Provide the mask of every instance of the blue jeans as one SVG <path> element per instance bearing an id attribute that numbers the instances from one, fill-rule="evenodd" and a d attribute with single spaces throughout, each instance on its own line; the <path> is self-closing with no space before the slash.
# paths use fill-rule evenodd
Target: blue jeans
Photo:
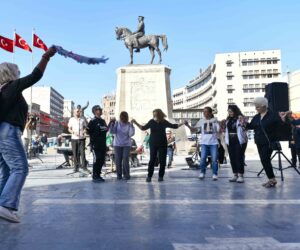
<path id="1" fill-rule="evenodd" d="M 122 146 L 124 147 L 119 146 L 115 146 L 114 148 L 116 163 L 117 172 L 117 176 L 120 178 L 122 177 L 122 173 L 125 178 L 130 178 L 130 172 L 129 159 L 131 147 L 129 146 Z"/>
<path id="2" fill-rule="evenodd" d="M 207 166 L 207 159 L 210 154 L 211 157 L 211 162 L 213 174 L 217 175 L 218 173 L 218 145 L 206 145 L 202 144 L 201 147 L 201 159 L 200 166 L 201 172 L 205 174 Z"/>
<path id="3" fill-rule="evenodd" d="M 168 164 L 166 165 L 171 166 L 173 161 L 174 149 L 172 147 L 168 147 L 167 149 L 168 163 Z"/>
<path id="4" fill-rule="evenodd" d="M 21 136 L 22 133 L 19 127 L 17 127 L 5 122 L 0 122 L 0 206 L 2 206 L 14 210 L 18 210 L 19 202 L 20 198 L 20 194 L 28 173 L 28 164 L 25 151 L 22 143 Z"/>

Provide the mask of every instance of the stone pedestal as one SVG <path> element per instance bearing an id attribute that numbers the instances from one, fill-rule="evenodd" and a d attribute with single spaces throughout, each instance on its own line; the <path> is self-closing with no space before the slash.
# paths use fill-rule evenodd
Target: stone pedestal
<path id="1" fill-rule="evenodd" d="M 116 103 L 115 115 L 118 120 L 121 111 L 127 111 L 131 120 L 131 118 L 136 119 L 139 123 L 144 124 L 148 122 L 152 117 L 152 111 L 157 108 L 161 108 L 167 116 L 167 120 L 172 118 L 172 105 L 170 85 L 170 77 L 171 69 L 164 65 L 128 65 L 117 69 L 117 80 Z M 137 127 L 135 139 L 138 143 L 141 143 L 144 137 L 144 132 L 141 132 Z"/>

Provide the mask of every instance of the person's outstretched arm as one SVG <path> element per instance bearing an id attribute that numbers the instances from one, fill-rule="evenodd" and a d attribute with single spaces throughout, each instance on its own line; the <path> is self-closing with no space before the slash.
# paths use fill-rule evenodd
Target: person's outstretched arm
<path id="1" fill-rule="evenodd" d="M 18 79 L 12 82 L 11 84 L 13 84 L 15 88 L 16 92 L 21 92 L 27 88 L 31 87 L 33 85 L 41 79 L 45 70 L 50 59 L 50 58 L 54 56 L 56 52 L 56 50 L 54 47 L 50 47 L 47 52 L 45 52 L 40 61 L 35 68 L 32 73 L 24 77 Z"/>
<path id="2" fill-rule="evenodd" d="M 144 131 L 149 129 L 151 126 L 151 120 L 145 125 L 143 126 L 140 124 L 134 119 L 133 118 L 131 122 L 134 124 L 140 129 Z"/>
<path id="3" fill-rule="evenodd" d="M 188 122 L 187 121 L 183 124 L 185 125 L 189 128 L 192 133 L 195 133 L 199 130 L 198 129 L 191 126 L 190 126 Z"/>
<path id="4" fill-rule="evenodd" d="M 185 122 L 184 122 L 177 124 L 173 124 L 168 121 L 166 121 L 167 125 L 168 128 L 177 129 L 185 124 Z"/>

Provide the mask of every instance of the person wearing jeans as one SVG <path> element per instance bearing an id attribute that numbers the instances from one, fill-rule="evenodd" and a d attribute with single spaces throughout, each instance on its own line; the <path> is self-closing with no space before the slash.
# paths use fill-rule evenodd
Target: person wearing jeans
<path id="1" fill-rule="evenodd" d="M 208 144 L 201 144 L 201 153 L 200 168 L 201 172 L 199 178 L 202 179 L 205 177 L 207 166 L 207 159 L 209 155 L 211 158 L 211 163 L 213 175 L 213 177 L 216 181 L 218 174 L 218 144 L 206 145 Z"/>
<path id="2" fill-rule="evenodd" d="M 21 136 L 24 130 L 27 118 L 28 110 L 28 106 L 22 94 L 23 91 L 33 85 L 41 79 L 45 70 L 49 60 L 56 53 L 56 49 L 52 47 L 43 55 L 41 60 L 32 73 L 25 77 L 20 78 L 20 72 L 17 64 L 7 63 L 0 64 L 0 218 L 16 223 L 20 223 L 20 220 L 14 211 L 18 210 L 20 199 L 20 195 L 28 173 L 28 164 L 24 147 L 22 143 Z"/>
<path id="3" fill-rule="evenodd" d="M 218 135 L 220 128 L 218 121 L 214 118 L 213 111 L 210 107 L 204 107 L 204 118 L 198 121 L 198 122 L 194 128 L 187 123 L 186 124 L 192 132 L 201 132 L 201 143 L 200 141 L 201 149 L 201 154 L 200 169 L 201 171 L 199 177 L 200 179 L 204 179 L 205 177 L 207 166 L 207 159 L 209 154 L 211 157 L 211 162 L 213 174 L 212 178 L 215 182 L 218 178 L 218 145 L 219 147 Z"/>
<path id="4" fill-rule="evenodd" d="M 120 120 L 116 122 L 114 118 L 110 123 L 110 131 L 114 136 L 114 144 L 113 142 L 114 147 L 115 157 L 117 172 L 117 179 L 119 180 L 123 179 L 128 180 L 130 179 L 130 174 L 129 159 L 131 148 L 131 138 L 135 133 L 135 129 L 132 123 L 129 122 L 129 117 L 127 112 L 124 111 L 120 113 Z"/>
<path id="5" fill-rule="evenodd" d="M 167 150 L 168 162 L 167 167 L 170 168 L 171 168 L 173 161 L 174 153 L 176 146 L 175 142 L 175 138 L 170 130 L 168 131 L 167 132 L 167 139 L 168 145 Z"/>

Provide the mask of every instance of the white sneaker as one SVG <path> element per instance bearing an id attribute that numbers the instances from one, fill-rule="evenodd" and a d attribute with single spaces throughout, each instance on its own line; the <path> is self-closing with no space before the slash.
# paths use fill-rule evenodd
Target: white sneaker
<path id="1" fill-rule="evenodd" d="M 2 206 L 0 206 L 0 218 L 4 219 L 10 222 L 16 223 L 20 223 L 20 219 L 18 217 L 14 212 L 9 209 L 6 208 Z"/>
<path id="2" fill-rule="evenodd" d="M 217 181 L 218 180 L 218 176 L 214 174 L 213 175 L 212 177 L 213 181 Z"/>
<path id="3" fill-rule="evenodd" d="M 200 173 L 199 178 L 200 180 L 201 178 L 201 180 L 205 178 L 205 174 L 204 173 Z"/>
<path id="4" fill-rule="evenodd" d="M 243 176 L 238 176 L 237 180 L 235 181 L 238 183 L 244 183 L 244 179 Z"/>
<path id="5" fill-rule="evenodd" d="M 236 182 L 238 178 L 237 174 L 236 176 L 235 174 L 233 177 L 229 179 L 229 182 Z"/>

